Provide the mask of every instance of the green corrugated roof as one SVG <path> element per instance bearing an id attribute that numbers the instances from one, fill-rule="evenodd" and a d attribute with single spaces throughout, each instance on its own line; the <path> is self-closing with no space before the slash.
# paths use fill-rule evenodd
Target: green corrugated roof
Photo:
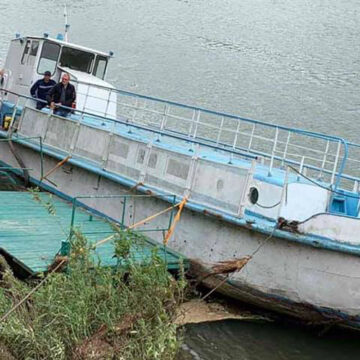
<path id="1" fill-rule="evenodd" d="M 32 273 L 38 273 L 46 270 L 60 249 L 62 241 L 68 238 L 70 228 L 72 209 L 72 205 L 53 195 L 46 193 L 36 193 L 35 197 L 31 192 L 20 192 L 2 191 L 0 195 L 0 247 L 13 257 L 23 268 Z M 91 214 L 83 209 L 77 208 L 75 224 L 85 234 L 90 243 L 96 242 L 114 233 L 112 227 L 106 220 Z M 167 263 L 170 269 L 178 269 L 179 255 L 165 248 L 161 245 L 147 240 L 142 246 L 133 246 L 131 250 L 133 257 L 140 262 L 146 262 L 149 258 L 154 247 L 158 246 L 158 253 Z M 116 266 L 114 255 L 114 243 L 110 241 L 98 247 L 96 252 L 104 266 Z M 51 214 L 45 204 L 49 202 L 54 207 L 55 215 Z M 38 195 L 42 201 L 37 200 Z"/>

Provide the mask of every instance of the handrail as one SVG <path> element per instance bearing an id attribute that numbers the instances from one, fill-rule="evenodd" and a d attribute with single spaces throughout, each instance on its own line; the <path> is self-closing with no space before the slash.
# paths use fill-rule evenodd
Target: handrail
<path id="1" fill-rule="evenodd" d="M 135 97 L 143 99 L 172 105 L 205 113 L 219 116 L 223 116 L 227 118 L 232 119 L 263 125 L 267 127 L 273 128 L 277 128 L 282 130 L 291 131 L 297 133 L 328 140 L 339 141 L 343 140 L 345 143 L 345 139 L 337 136 L 329 135 L 324 134 L 319 132 L 313 132 L 297 128 L 288 127 L 281 125 L 277 125 L 249 118 L 246 118 L 228 113 L 211 110 L 200 107 L 185 104 L 176 102 L 169 100 L 149 96 L 109 87 L 104 86 L 76 80 L 72 80 L 72 82 L 83 84 L 98 88 L 104 89 L 128 96 Z"/>
<path id="2" fill-rule="evenodd" d="M 276 129 L 277 131 L 282 130 L 298 134 L 333 142 L 341 143 L 344 148 L 343 154 L 338 172 L 334 167 L 333 174 L 337 176 L 333 189 L 337 189 L 342 178 L 348 156 L 348 142 L 342 138 L 337 136 L 327 135 L 320 133 L 278 125 L 271 124 L 256 120 L 244 118 L 238 116 L 187 105 L 143 95 L 117 89 L 75 80 L 74 82 L 104 89 L 135 98 L 139 98 L 176 106 L 200 112 L 254 124 L 258 124 L 268 128 Z M 245 154 L 239 151 L 234 147 L 228 148 L 227 144 L 222 143 L 214 145 L 208 144 L 214 141 L 210 139 L 205 139 L 206 142 L 196 140 L 192 137 L 186 136 L 184 133 L 176 132 L 180 135 L 174 135 L 175 131 L 170 130 L 166 131 L 156 129 L 143 125 L 132 123 L 118 119 L 109 118 L 105 116 L 94 114 L 90 112 L 82 110 L 75 110 L 82 115 L 87 115 L 101 119 L 127 125 L 137 129 L 147 130 L 160 135 L 188 141 L 195 144 L 198 144 L 212 148 L 219 149 L 242 156 L 250 158 L 256 158 L 256 156 L 252 156 L 248 153 Z M 41 102 L 46 103 L 45 101 L 24 95 L 21 95 L 6 89 L 0 89 L 0 91 L 6 92 L 14 95 Z M 272 159 L 278 158 L 275 154 L 276 150 L 271 154 L 261 154 Z M 59 107 L 73 111 L 75 109 L 63 106 Z M 257 153 L 253 149 L 248 149 L 248 152 Z M 360 146 L 351 142 L 351 146 Z M 286 161 L 292 162 L 289 158 Z M 326 169 L 322 169 L 326 172 Z"/>
<path id="3" fill-rule="evenodd" d="M 68 110 L 75 111 L 79 113 L 84 114 L 97 119 L 109 121 L 117 123 L 139 129 L 143 130 L 150 131 L 159 135 L 164 136 L 172 137 L 176 139 L 184 140 L 184 137 L 171 134 L 166 131 L 163 131 L 147 127 L 142 125 L 131 123 L 117 119 L 111 119 L 101 115 L 96 115 L 90 112 L 77 110 L 73 108 L 67 107 L 59 104 L 59 107 Z M 230 149 L 222 148 L 200 141 L 193 139 L 186 139 L 186 141 L 196 144 L 215 149 L 220 149 L 225 152 L 234 153 L 234 154 L 252 159 L 257 159 L 257 156 L 232 150 Z M 5 91 L 11 94 L 30 100 L 42 102 L 47 103 L 46 101 L 25 95 L 22 95 L 8 90 L 0 89 L 0 92 Z M 69 120 L 74 121 L 74 119 L 68 118 Z"/>
<path id="4" fill-rule="evenodd" d="M 326 135 L 322 133 L 309 131 L 301 129 L 271 124 L 261 121 L 242 117 L 222 112 L 215 111 L 199 107 L 184 104 L 168 100 L 153 97 L 118 89 L 76 80 L 72 80 L 79 84 L 83 84 L 94 87 L 108 90 L 120 94 L 138 98 L 157 102 L 175 106 L 217 116 L 242 121 L 249 123 L 261 125 L 265 127 L 292 132 L 293 133 L 335 142 L 341 142 L 344 148 L 344 152 L 336 180 L 334 185 L 334 189 L 337 189 L 341 180 L 341 175 L 344 171 L 348 154 L 348 143 L 344 138 L 331 135 Z"/>

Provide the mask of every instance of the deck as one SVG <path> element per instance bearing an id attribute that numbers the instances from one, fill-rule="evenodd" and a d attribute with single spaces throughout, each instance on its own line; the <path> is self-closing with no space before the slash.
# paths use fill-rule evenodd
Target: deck
<path id="1" fill-rule="evenodd" d="M 51 196 L 47 193 L 41 193 L 2 191 L 0 195 L 0 248 L 2 252 L 10 256 L 13 260 L 24 272 L 30 276 L 46 271 L 61 247 L 62 241 L 66 241 L 69 235 L 72 213 L 72 205 L 55 196 Z M 76 215 L 76 224 L 85 235 L 90 243 L 95 243 L 115 233 L 110 223 L 105 219 L 94 215 L 87 211 L 77 208 Z M 147 240 L 143 243 L 132 246 L 131 251 L 131 257 L 140 263 L 146 263 L 150 258 L 153 248 L 158 247 L 158 254 L 166 263 L 169 270 L 175 270 L 179 268 L 180 255 L 150 240 Z M 108 241 L 97 248 L 94 255 L 99 258 L 103 266 L 116 266 L 118 261 L 114 257 L 114 245 L 113 241 Z"/>

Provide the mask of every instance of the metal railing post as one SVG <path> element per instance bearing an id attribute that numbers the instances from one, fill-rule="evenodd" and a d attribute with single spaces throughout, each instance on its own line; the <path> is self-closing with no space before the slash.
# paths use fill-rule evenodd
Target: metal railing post
<path id="1" fill-rule="evenodd" d="M 135 100 L 135 105 L 133 111 L 131 122 L 136 123 L 136 115 L 138 107 L 138 97 L 136 97 Z"/>
<path id="2" fill-rule="evenodd" d="M 43 143 L 41 135 L 39 138 L 40 152 L 40 174 L 41 172 L 40 182 L 42 182 L 43 177 L 44 173 L 43 158 L 44 158 L 43 153 Z"/>
<path id="3" fill-rule="evenodd" d="M 144 183 L 146 177 L 148 166 L 149 161 L 153 145 L 153 140 L 152 140 L 148 142 L 147 147 L 146 153 L 145 153 L 143 166 L 141 171 L 140 174 L 139 182 Z"/>
<path id="4" fill-rule="evenodd" d="M 338 143 L 335 159 L 333 168 L 331 178 L 330 184 L 333 185 L 334 183 L 336 172 L 338 162 L 340 154 L 341 144 L 340 140 Z"/>
<path id="5" fill-rule="evenodd" d="M 233 144 L 234 145 L 232 146 L 234 150 L 236 147 L 238 137 L 240 126 L 240 121 L 238 121 L 237 127 L 234 138 Z"/>
<path id="6" fill-rule="evenodd" d="M 107 100 L 107 102 L 105 110 L 105 118 L 108 114 L 109 107 L 112 91 L 114 90 L 110 89 L 112 90 L 109 90 L 109 94 Z"/>
<path id="7" fill-rule="evenodd" d="M 216 143 L 216 145 L 218 145 L 220 140 L 223 128 L 225 118 L 224 120 L 224 116 L 222 116 L 221 119 L 220 128 L 219 126 L 218 133 Z"/>
<path id="8" fill-rule="evenodd" d="M 200 118 L 201 114 L 200 110 L 197 111 L 197 115 L 196 119 L 194 132 L 193 137 L 195 139 L 197 135 L 198 127 L 199 121 L 200 123 Z"/>
<path id="9" fill-rule="evenodd" d="M 195 150 L 194 154 L 191 159 L 189 173 L 185 189 L 184 196 L 189 197 L 190 197 L 192 189 L 193 183 L 194 183 L 194 179 L 196 172 L 196 164 L 198 159 L 199 147 L 201 146 L 197 145 Z"/>
<path id="10" fill-rule="evenodd" d="M 353 188 L 353 192 L 357 192 L 358 194 L 359 190 L 359 182 L 360 181 L 356 180 L 354 182 Z"/>
<path id="11" fill-rule="evenodd" d="M 275 153 L 277 145 L 279 129 L 280 128 L 276 127 L 275 137 L 272 151 L 270 163 L 269 169 L 268 176 L 272 176 L 272 171 L 274 160 Z"/>
<path id="12" fill-rule="evenodd" d="M 191 137 L 192 133 L 193 125 L 195 121 L 196 114 L 196 110 L 193 110 L 192 117 L 191 122 L 190 120 L 190 125 L 188 133 L 188 137 Z"/>
<path id="13" fill-rule="evenodd" d="M 303 156 L 302 156 L 299 168 L 299 173 L 302 173 L 303 171 L 305 157 Z M 298 173 L 297 179 L 298 183 L 300 180 L 300 176 Z"/>
<path id="14" fill-rule="evenodd" d="M 72 200 L 72 209 L 71 220 L 70 227 L 69 240 L 70 242 L 74 233 L 75 214 L 76 208 L 76 198 L 75 196 Z"/>
<path id="15" fill-rule="evenodd" d="M 326 146 L 323 159 L 321 167 L 319 174 L 318 179 L 321 179 L 323 171 L 326 165 L 326 161 L 329 149 L 330 144 L 329 139 L 326 144 Z"/>
<path id="16" fill-rule="evenodd" d="M 173 199 L 172 204 L 173 207 L 170 213 L 169 222 L 167 230 L 169 230 L 172 224 L 173 219 L 174 217 L 175 207 L 174 207 L 176 203 L 176 195 L 173 195 Z"/>
<path id="17" fill-rule="evenodd" d="M 283 188 L 282 189 L 280 203 L 279 205 L 277 217 L 279 218 L 281 214 L 282 206 L 283 208 L 284 203 L 287 204 L 287 198 L 288 186 L 288 182 L 289 168 L 287 165 L 286 170 L 284 180 Z"/>
<path id="18" fill-rule="evenodd" d="M 125 227 L 124 222 L 125 224 L 125 219 L 126 205 L 127 199 L 126 195 L 123 199 L 123 208 L 121 220 L 121 229 L 123 230 Z"/>
<path id="19" fill-rule="evenodd" d="M 287 140 L 286 143 L 283 155 L 282 166 L 286 165 L 285 164 L 286 158 L 288 147 L 290 142 L 291 132 L 288 132 Z"/>
<path id="20" fill-rule="evenodd" d="M 247 151 L 250 152 L 251 150 L 252 143 L 255 130 L 256 124 L 253 124 L 252 131 L 250 137 Z"/>
<path id="21" fill-rule="evenodd" d="M 166 103 L 164 106 L 164 111 L 161 122 L 160 126 L 160 130 L 164 130 L 167 118 L 167 114 L 168 106 Z"/>
<path id="22" fill-rule="evenodd" d="M 86 110 L 87 101 L 89 96 L 90 86 L 92 85 L 88 84 L 87 86 L 87 90 L 85 96 L 83 110 Z"/>

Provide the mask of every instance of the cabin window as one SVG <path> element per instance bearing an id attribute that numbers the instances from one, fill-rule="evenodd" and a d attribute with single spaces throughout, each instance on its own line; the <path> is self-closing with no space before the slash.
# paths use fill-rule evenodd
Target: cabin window
<path id="1" fill-rule="evenodd" d="M 25 64 L 27 56 L 27 55 L 29 52 L 31 41 L 29 40 L 27 40 L 24 50 L 21 61 L 21 64 Z"/>
<path id="2" fill-rule="evenodd" d="M 73 70 L 82 71 L 90 74 L 93 61 L 95 56 L 91 53 L 76 49 L 67 47 L 63 47 L 62 52 L 60 59 L 60 66 L 67 67 Z"/>
<path id="3" fill-rule="evenodd" d="M 60 46 L 58 44 L 49 42 L 45 42 L 43 45 L 40 59 L 38 67 L 38 73 L 43 75 L 46 71 L 50 71 L 53 75 L 55 71 L 60 50 Z"/>
<path id="4" fill-rule="evenodd" d="M 39 45 L 39 41 L 32 41 L 31 46 L 30 52 L 30 56 L 36 56 L 38 51 Z"/>
<path id="5" fill-rule="evenodd" d="M 101 79 L 104 79 L 107 63 L 107 58 L 102 56 L 97 56 L 93 72 L 94 73 L 92 74 Z"/>

